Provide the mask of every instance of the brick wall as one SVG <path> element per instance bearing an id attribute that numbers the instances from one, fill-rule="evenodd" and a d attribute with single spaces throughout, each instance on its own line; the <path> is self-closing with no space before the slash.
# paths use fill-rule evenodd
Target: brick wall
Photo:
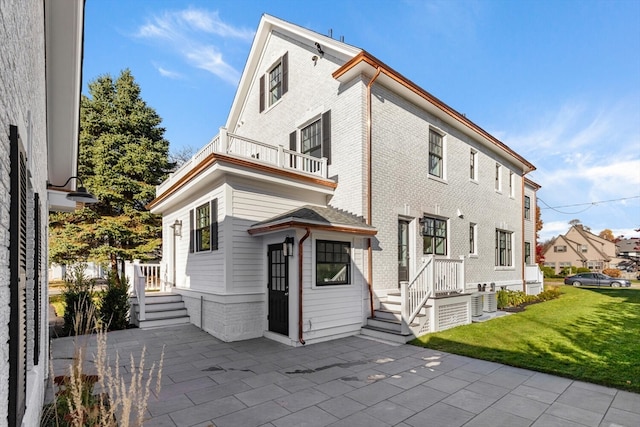
<path id="1" fill-rule="evenodd" d="M 33 198 L 35 192 L 39 193 L 43 204 L 41 209 L 43 251 L 46 255 L 47 218 L 46 195 L 47 152 L 44 35 L 44 7 L 41 0 L 3 0 L 0 10 L 0 79 L 0 189 L 2 195 L 0 199 L 0 355 L 0 426 L 6 425 L 8 410 L 9 379 L 8 344 L 10 307 L 9 282 L 9 233 L 10 221 L 9 214 L 10 194 L 9 181 L 11 166 L 9 156 L 10 145 L 8 136 L 10 125 L 17 125 L 22 144 L 26 152 L 30 176 L 28 180 L 28 219 L 27 294 L 28 300 L 33 298 L 34 290 L 34 259 Z M 31 301 L 27 307 L 28 313 L 27 324 L 28 332 L 27 351 L 28 374 L 27 383 L 27 402 L 42 402 L 42 384 L 33 381 L 35 370 L 33 362 L 34 339 L 34 305 Z M 41 281 L 41 294 L 43 298 L 40 348 L 42 349 L 38 366 L 40 376 L 46 373 L 48 338 L 46 322 L 46 259 L 42 262 Z M 24 420 L 37 418 L 40 408 L 30 405 Z"/>

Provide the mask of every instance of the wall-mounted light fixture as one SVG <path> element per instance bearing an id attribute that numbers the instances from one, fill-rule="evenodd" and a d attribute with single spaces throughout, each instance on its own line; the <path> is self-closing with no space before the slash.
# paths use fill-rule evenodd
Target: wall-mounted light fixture
<path id="1" fill-rule="evenodd" d="M 179 237 L 183 236 L 182 235 L 182 221 L 177 219 L 176 219 L 174 223 L 169 227 L 173 229 L 174 236 Z"/>
<path id="2" fill-rule="evenodd" d="M 75 179 L 80 183 L 76 191 L 72 191 L 65 196 L 69 200 L 89 204 L 98 203 L 98 200 L 90 193 L 87 190 L 83 185 L 82 181 L 78 176 L 73 176 L 68 178 L 66 182 L 62 185 L 55 185 L 47 182 L 47 188 L 63 188 L 67 186 L 71 179 Z"/>
<path id="3" fill-rule="evenodd" d="M 283 243 L 283 255 L 286 256 L 293 256 L 293 248 L 294 238 L 289 236 L 288 235 Z"/>
<path id="4" fill-rule="evenodd" d="M 313 55 L 312 58 L 311 58 L 314 63 L 315 64 L 316 64 L 318 59 L 319 59 L 317 55 Z"/>

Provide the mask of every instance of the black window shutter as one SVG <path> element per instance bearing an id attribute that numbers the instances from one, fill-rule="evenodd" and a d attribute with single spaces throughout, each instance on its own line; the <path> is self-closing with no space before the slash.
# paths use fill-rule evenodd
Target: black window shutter
<path id="1" fill-rule="evenodd" d="M 190 210 L 189 223 L 189 252 L 192 253 L 194 252 L 195 232 L 194 227 L 194 210 Z"/>
<path id="2" fill-rule="evenodd" d="M 259 89 L 260 96 L 259 103 L 259 112 L 260 112 L 264 111 L 265 107 L 265 77 L 263 74 L 260 78 Z"/>
<path id="3" fill-rule="evenodd" d="M 322 115 L 322 156 L 327 158 L 327 164 L 331 164 L 331 111 L 329 110 Z"/>
<path id="4" fill-rule="evenodd" d="M 10 199 L 9 266 L 10 273 L 9 288 L 10 294 L 9 341 L 8 420 L 10 425 L 21 425 L 26 406 L 26 376 L 27 364 L 26 341 L 26 290 L 27 218 L 26 214 L 27 174 L 26 160 L 20 139 L 17 126 L 10 125 L 9 133 L 10 145 Z"/>
<path id="5" fill-rule="evenodd" d="M 33 362 L 34 366 L 38 364 L 40 352 L 40 343 L 41 299 L 41 282 L 40 278 L 41 260 L 42 255 L 41 248 L 41 205 L 38 193 L 34 193 L 34 224 L 35 228 L 34 269 L 34 347 Z"/>
<path id="6" fill-rule="evenodd" d="M 297 151 L 297 132 L 295 131 L 289 134 L 289 149 L 292 151 Z"/>
<path id="7" fill-rule="evenodd" d="M 288 52 L 287 54 L 286 52 L 282 58 L 282 92 L 283 96 L 288 90 Z"/>
<path id="8" fill-rule="evenodd" d="M 217 250 L 218 248 L 218 206 L 217 199 L 213 199 L 211 202 L 211 242 L 211 250 Z"/>

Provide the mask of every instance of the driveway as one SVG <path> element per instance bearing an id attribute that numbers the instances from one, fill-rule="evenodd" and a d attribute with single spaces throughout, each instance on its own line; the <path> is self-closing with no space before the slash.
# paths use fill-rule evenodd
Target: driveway
<path id="1" fill-rule="evenodd" d="M 408 345 L 396 346 L 356 336 L 294 348 L 263 338 L 231 343 L 225 343 L 191 325 L 149 330 L 132 329 L 108 333 L 109 353 L 119 352 L 121 360 L 127 361 L 131 351 L 137 359 L 144 345 L 147 350 L 145 366 L 159 360 L 164 345 L 165 356 L 161 391 L 158 396 L 152 394 L 148 406 L 148 426 L 205 426 L 230 427 L 343 426 L 347 427 L 420 426 L 510 426 L 568 427 L 591 426 L 621 426 L 636 427 L 640 425 L 640 395 L 596 385 Z M 51 349 L 55 374 L 62 373 L 73 353 L 73 337 L 52 339 Z M 91 341 L 87 354 L 95 351 Z"/>

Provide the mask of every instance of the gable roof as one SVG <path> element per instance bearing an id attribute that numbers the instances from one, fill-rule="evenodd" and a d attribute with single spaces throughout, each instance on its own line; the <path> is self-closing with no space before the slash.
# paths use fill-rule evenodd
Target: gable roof
<path id="1" fill-rule="evenodd" d="M 560 243 L 564 242 L 566 246 L 568 251 L 569 250 L 575 254 L 583 261 L 588 261 L 585 255 L 577 251 L 577 243 L 570 240 L 564 235 L 559 235 L 552 241 L 544 252 L 545 258 L 547 258 L 546 254 L 550 252 L 553 253 L 557 253 L 552 249 Z"/>
<path id="2" fill-rule="evenodd" d="M 525 174 L 537 168 L 509 147 L 463 115 L 364 50 L 264 13 L 262 17 L 251 48 L 226 124 L 226 129 L 235 129 L 241 115 L 246 98 L 253 84 L 258 80 L 256 73 L 262 54 L 270 35 L 274 30 L 307 44 L 315 50 L 315 42 L 321 45 L 325 56 L 329 54 L 344 64 L 333 73 L 333 77 L 340 82 L 347 82 L 362 74 L 372 76 L 380 69 L 380 75 L 375 82 L 385 86 L 429 112 L 455 128 L 477 140 L 494 152 L 509 157 Z"/>
<path id="3" fill-rule="evenodd" d="M 322 47 L 325 56 L 330 55 L 343 62 L 347 61 L 358 53 L 361 49 L 316 32 L 288 22 L 267 14 L 263 14 L 253 41 L 230 111 L 226 124 L 226 129 L 235 129 L 243 109 L 245 100 L 252 86 L 256 81 L 256 75 L 258 66 L 262 57 L 262 53 L 273 30 L 280 32 L 294 39 L 305 41 L 315 50 L 315 43 L 319 43 Z"/>
<path id="4" fill-rule="evenodd" d="M 328 231 L 334 231 L 352 234 L 365 235 L 375 235 L 378 231 L 373 227 L 366 224 L 363 218 L 352 214 L 346 211 L 329 206 L 323 207 L 308 205 L 303 206 L 286 212 L 266 220 L 254 224 L 248 229 L 248 233 L 252 235 L 257 235 L 280 230 L 292 228 L 310 228 Z"/>

